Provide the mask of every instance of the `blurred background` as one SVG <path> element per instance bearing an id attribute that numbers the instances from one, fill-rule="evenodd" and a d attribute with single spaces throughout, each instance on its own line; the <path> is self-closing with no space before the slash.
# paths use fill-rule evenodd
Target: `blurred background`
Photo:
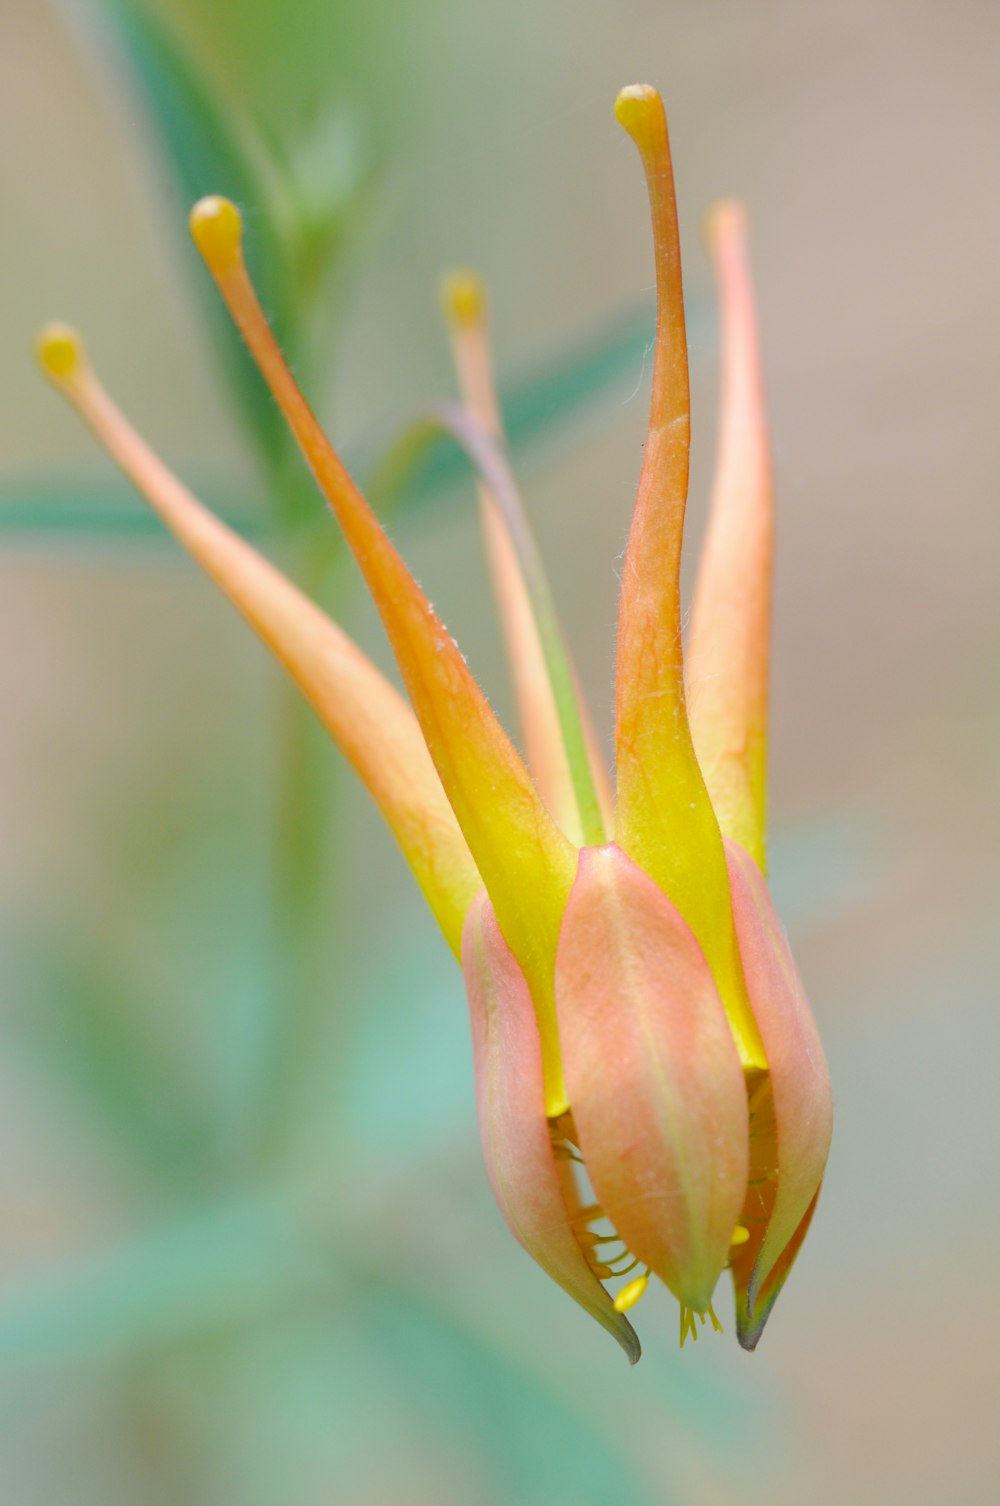
<path id="1" fill-rule="evenodd" d="M 4 0 L 0 60 L 4 274 L 0 310 L 0 1031 L 0 1503 L 272 1505 L 746 1505 L 991 1506 L 1000 1496 L 995 1347 L 1000 1338 L 997 916 L 1000 710 L 996 405 L 1000 382 L 997 8 L 985 0 L 761 1 L 572 0 L 148 0 Z M 106 380 L 152 443 L 187 480 L 329 604 L 382 665 L 389 662 L 372 611 L 214 306 L 183 225 L 192 198 L 219 188 L 244 202 L 265 296 L 306 384 L 359 473 L 369 474 L 396 429 L 452 384 L 435 289 L 445 267 L 469 262 L 488 279 L 516 460 L 593 707 L 610 732 L 615 594 L 645 425 L 652 271 L 641 173 L 610 109 L 621 84 L 655 81 L 667 99 L 680 199 L 695 406 L 689 565 L 704 521 L 718 385 L 715 312 L 699 220 L 713 197 L 735 192 L 749 201 L 780 493 L 772 771 L 773 883 L 828 1049 L 838 1108 L 833 1156 L 815 1227 L 756 1356 L 739 1352 L 721 1291 L 725 1335 L 678 1351 L 673 1299 L 651 1292 L 637 1313 L 645 1357 L 635 1371 L 515 1247 L 492 1203 L 479 1157 L 461 980 L 377 815 L 244 626 L 158 529 L 32 367 L 33 330 L 51 316 L 78 323 Z M 441 449 L 385 489 L 395 535 L 509 725 L 510 700 L 483 583 L 470 477 Z"/>

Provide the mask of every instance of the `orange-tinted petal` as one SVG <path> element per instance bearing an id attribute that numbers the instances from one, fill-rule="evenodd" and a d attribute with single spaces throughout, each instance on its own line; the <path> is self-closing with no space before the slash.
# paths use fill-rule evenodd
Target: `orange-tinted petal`
<path id="1" fill-rule="evenodd" d="M 681 631 L 680 586 L 681 549 L 688 482 L 690 428 L 688 376 L 679 244 L 670 152 L 662 100 L 653 88 L 638 85 L 621 93 L 615 111 L 640 151 L 647 180 L 653 227 L 658 306 L 649 430 L 622 575 L 616 666 L 616 747 L 617 783 L 616 840 L 674 902 L 697 936 L 714 973 L 745 1068 L 752 1071 L 764 1067 L 763 1051 L 744 989 L 730 911 L 725 858 L 718 824 L 696 756 L 686 709 Z"/>
<path id="2" fill-rule="evenodd" d="M 330 733 L 367 786 L 395 836 L 451 946 L 459 953 L 463 920 L 482 883 L 427 751 L 416 719 L 404 700 L 339 627 L 239 536 L 211 515 L 162 463 L 129 424 L 94 377 L 75 333 L 55 326 L 41 335 L 38 348 L 44 370 L 71 402 L 112 457 L 175 536 L 229 598 L 292 675 Z"/>
<path id="3" fill-rule="evenodd" d="M 573 1231 L 547 1123 L 539 1038 L 530 993 L 523 975 L 502 934 L 485 894 L 472 904 L 463 935 L 463 957 L 471 1020 L 479 1121 L 486 1169 L 498 1204 L 510 1231 L 541 1268 L 617 1339 L 633 1363 L 639 1358 L 639 1340 L 589 1266 Z"/>
<path id="4" fill-rule="evenodd" d="M 832 1131 L 832 1094 L 822 1044 L 793 959 L 759 868 L 735 843 L 727 842 L 735 921 L 748 989 L 768 1057 L 769 1075 L 751 1099 L 751 1170 L 747 1202 L 740 1220 L 750 1231 L 750 1240 L 741 1247 L 733 1276 L 746 1274 L 748 1312 L 757 1323 L 758 1296 L 769 1288 L 775 1297 L 780 1286 L 767 1285 L 792 1243 L 804 1233 L 803 1221 L 818 1192 L 827 1161 Z"/>
<path id="5" fill-rule="evenodd" d="M 753 1266 L 752 1257 L 742 1250 L 734 1251 L 732 1262 L 732 1271 L 736 1304 L 737 1333 L 739 1342 L 744 1349 L 751 1351 L 755 1349 L 779 1294 L 790 1272 L 810 1226 L 819 1196 L 818 1190 L 795 1232 L 756 1294 L 752 1312 L 749 1305 L 749 1287 Z"/>
<path id="6" fill-rule="evenodd" d="M 525 971 L 539 1018 L 549 1112 L 560 1113 L 565 1107 L 554 1010 L 553 973 L 559 921 L 572 878 L 575 852 L 554 822 L 517 753 L 497 721 L 457 647 L 385 533 L 322 430 L 285 363 L 250 282 L 242 254 L 242 224 L 237 208 L 226 200 L 211 197 L 197 204 L 191 214 L 191 232 L 249 349 L 296 438 L 354 553 L 379 611 L 433 762 L 494 905 L 502 930 Z"/>
<path id="7" fill-rule="evenodd" d="M 708 1308 L 745 1196 L 748 1162 L 747 1100 L 743 1072 L 712 974 L 689 925 L 657 886 L 616 845 L 582 850 L 560 937 L 556 975 L 557 1008 L 567 1084 L 581 1150 L 599 1202 L 630 1250 L 668 1285 L 682 1303 L 702 1313 Z"/>
<path id="8" fill-rule="evenodd" d="M 700 562 L 687 659 L 688 688 L 694 744 L 723 835 L 736 841 L 765 869 L 766 751 L 774 517 L 772 470 L 763 394 L 756 316 L 750 272 L 745 211 L 735 202 L 717 204 L 707 220 L 707 236 L 715 267 L 721 303 L 722 347 L 722 396 L 716 472 L 706 540 Z"/>

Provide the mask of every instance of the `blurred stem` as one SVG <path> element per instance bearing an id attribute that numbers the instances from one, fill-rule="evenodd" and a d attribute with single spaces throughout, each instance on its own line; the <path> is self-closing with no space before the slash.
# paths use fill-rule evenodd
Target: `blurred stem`
<path id="1" fill-rule="evenodd" d="M 295 684 L 282 680 L 277 711 L 277 789 L 272 887 L 272 976 L 269 982 L 269 1010 L 263 1052 L 257 1155 L 266 1164 L 281 1156 L 291 1131 L 300 1088 L 315 1051 L 319 1023 L 329 989 L 330 932 L 335 919 L 335 876 L 328 843 L 336 782 L 334 749 Z M 282 490 L 282 532 L 293 541 L 282 563 L 286 572 L 310 598 L 329 609 L 337 585 L 338 537 L 317 505 L 311 479 L 303 472 L 297 452 L 292 458 L 298 473 Z"/>

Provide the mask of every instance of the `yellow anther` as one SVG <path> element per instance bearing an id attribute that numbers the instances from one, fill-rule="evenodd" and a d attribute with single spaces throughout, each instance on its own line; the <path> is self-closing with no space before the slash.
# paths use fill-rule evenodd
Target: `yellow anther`
<path id="1" fill-rule="evenodd" d="M 41 368 L 46 376 L 55 383 L 64 383 L 72 379 L 85 364 L 86 358 L 83 342 L 74 328 L 62 323 L 49 323 L 41 329 L 36 338 L 36 354 Z"/>
<path id="2" fill-rule="evenodd" d="M 739 1246 L 744 1244 L 750 1239 L 750 1232 L 744 1225 L 737 1225 L 734 1229 L 731 1239 L 731 1246 Z"/>
<path id="3" fill-rule="evenodd" d="M 441 301 L 446 320 L 458 324 L 478 324 L 484 321 L 487 308 L 487 294 L 484 284 L 474 272 L 468 269 L 457 269 L 446 274 L 441 283 Z"/>
<path id="4" fill-rule="evenodd" d="M 708 1315 L 712 1323 L 713 1328 L 716 1333 L 723 1333 L 723 1326 L 714 1311 L 713 1305 L 709 1304 L 708 1311 Z"/>
<path id="5" fill-rule="evenodd" d="M 203 259 L 214 274 L 223 274 L 240 261 L 243 226 L 241 213 L 233 202 L 221 196 L 214 195 L 201 198 L 190 211 L 189 222 L 190 233 Z"/>
<path id="6" fill-rule="evenodd" d="M 637 1303 L 644 1294 L 647 1288 L 649 1279 L 648 1274 L 644 1274 L 628 1283 L 618 1292 L 614 1299 L 615 1310 L 620 1314 L 628 1311 Z"/>
<path id="7" fill-rule="evenodd" d="M 663 137 L 665 128 L 662 102 L 658 91 L 651 85 L 636 84 L 622 89 L 615 102 L 615 114 L 618 121 L 633 139 L 643 154 L 653 149 Z"/>

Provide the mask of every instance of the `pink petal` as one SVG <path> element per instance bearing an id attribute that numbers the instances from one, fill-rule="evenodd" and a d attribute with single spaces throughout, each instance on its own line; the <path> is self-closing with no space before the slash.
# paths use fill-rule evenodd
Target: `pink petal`
<path id="1" fill-rule="evenodd" d="M 802 1225 L 818 1191 L 826 1165 L 832 1130 L 832 1095 L 826 1063 L 819 1035 L 797 970 L 763 878 L 755 863 L 736 843 L 726 841 L 735 925 L 750 999 L 767 1055 L 770 1077 L 751 1107 L 751 1186 L 743 1220 L 752 1236 L 734 1258 L 734 1280 L 746 1280 L 748 1314 L 753 1317 L 757 1296 L 763 1292 L 783 1253 L 797 1239 L 792 1259 L 805 1231 Z"/>
<path id="2" fill-rule="evenodd" d="M 744 1202 L 748 1164 L 747 1093 L 736 1047 L 712 974 L 690 927 L 654 882 L 614 844 L 583 849 L 560 935 L 556 973 L 557 1013 L 566 1079 L 580 1146 L 599 1202 L 630 1250 L 668 1285 L 682 1303 L 704 1313 L 728 1256 L 732 1233 Z"/>
<path id="3" fill-rule="evenodd" d="M 498 1204 L 510 1231 L 541 1268 L 617 1339 L 633 1363 L 640 1357 L 639 1342 L 629 1322 L 615 1311 L 612 1300 L 590 1268 L 574 1234 L 546 1119 L 540 1042 L 534 1009 L 524 976 L 501 933 L 485 893 L 472 904 L 463 932 L 463 960 L 470 1011 L 479 1121 L 486 1169 Z"/>

